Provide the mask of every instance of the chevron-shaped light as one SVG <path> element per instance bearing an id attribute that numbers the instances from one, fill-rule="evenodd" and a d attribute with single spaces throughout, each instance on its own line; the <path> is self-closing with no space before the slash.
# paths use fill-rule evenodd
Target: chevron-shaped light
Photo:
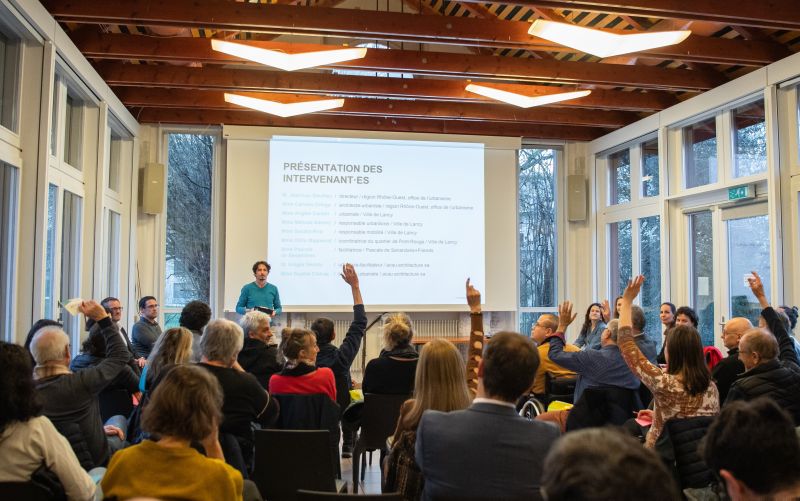
<path id="1" fill-rule="evenodd" d="M 344 103 L 344 99 L 330 99 L 289 103 L 283 103 L 234 94 L 225 93 L 224 96 L 226 102 L 285 118 L 299 115 L 327 110 L 342 107 Z"/>
<path id="2" fill-rule="evenodd" d="M 553 94 L 531 97 L 490 87 L 474 84 L 470 84 L 466 86 L 465 90 L 493 99 L 524 108 L 529 108 L 567 100 L 580 98 L 589 95 L 591 91 L 587 90 Z"/>
<path id="3" fill-rule="evenodd" d="M 534 22 L 529 30 L 529 34 L 590 54 L 600 57 L 607 57 L 641 51 L 680 43 L 691 34 L 691 30 L 666 31 L 649 33 L 617 34 L 580 26 L 538 19 Z"/>
<path id="4" fill-rule="evenodd" d="M 366 55 L 367 48 L 346 48 L 290 54 L 243 44 L 214 39 L 211 40 L 212 49 L 230 55 L 287 71 L 309 68 L 362 58 Z"/>

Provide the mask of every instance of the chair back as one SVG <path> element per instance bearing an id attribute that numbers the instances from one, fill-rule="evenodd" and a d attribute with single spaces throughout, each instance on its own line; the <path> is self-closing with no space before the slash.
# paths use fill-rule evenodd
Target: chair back
<path id="1" fill-rule="evenodd" d="M 578 401 L 570 412 L 566 424 L 566 430 L 571 431 L 584 428 L 612 425 L 620 426 L 632 417 L 634 413 L 643 408 L 640 400 L 638 389 L 634 390 L 612 386 L 587 388 L 582 394 Z"/>
<path id="2" fill-rule="evenodd" d="M 364 405 L 361 418 L 361 431 L 359 439 L 365 450 L 373 450 L 385 448 L 387 438 L 393 434 L 396 428 L 401 406 L 411 396 L 407 395 L 391 395 L 367 393 L 364 397 Z"/>
<path id="3" fill-rule="evenodd" d="M 705 463 L 698 451 L 698 446 L 714 419 L 712 416 L 698 416 L 684 419 L 670 419 L 665 424 L 665 433 L 661 434 L 672 443 L 673 458 L 664 457 L 663 448 L 658 443 L 656 448 L 662 455 L 667 462 L 673 465 L 673 470 L 682 489 L 691 488 L 703 488 L 715 483 L 714 475 Z"/>
<path id="4" fill-rule="evenodd" d="M 45 489 L 31 481 L 26 482 L 0 482 L 0 499 L 7 500 L 42 501 L 53 501 L 59 498 L 53 496 Z"/>
<path id="5" fill-rule="evenodd" d="M 342 494 L 304 490 L 297 491 L 297 501 L 345 501 L 349 500 L 358 501 L 403 501 L 404 498 L 398 493 L 372 494 Z"/>
<path id="6" fill-rule="evenodd" d="M 574 395 L 577 379 L 577 375 L 554 375 L 549 372 L 545 374 L 545 391 L 548 403 L 555 400 L 571 403 L 574 403 Z"/>
<path id="7" fill-rule="evenodd" d="M 325 430 L 255 430 L 255 459 L 252 479 L 257 485 L 262 496 L 268 500 L 295 500 L 298 489 L 331 492 L 336 492 L 335 471 L 329 459 L 329 432 Z"/>
<path id="8" fill-rule="evenodd" d="M 279 403 L 280 412 L 276 428 L 286 430 L 327 430 L 329 434 L 329 457 L 335 472 L 340 473 L 339 450 L 340 434 L 339 421 L 340 415 L 339 406 L 326 395 L 322 394 L 305 395 L 285 394 L 275 394 L 271 396 Z"/>
<path id="9" fill-rule="evenodd" d="M 218 438 L 224 457 L 226 463 L 240 472 L 245 480 L 249 478 L 248 470 L 250 466 L 245 459 L 241 446 L 234 435 L 228 433 L 220 432 Z M 252 461 L 252 453 L 250 458 Z"/>

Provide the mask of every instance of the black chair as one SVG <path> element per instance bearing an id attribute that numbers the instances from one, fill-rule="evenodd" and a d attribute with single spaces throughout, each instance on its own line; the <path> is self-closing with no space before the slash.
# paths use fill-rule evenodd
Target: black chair
<path id="1" fill-rule="evenodd" d="M 642 407 L 638 389 L 634 390 L 611 386 L 586 388 L 581 396 L 569 413 L 566 424 L 566 430 L 571 431 L 585 428 L 612 425 L 620 426 L 633 417 L 633 413 L 641 409 Z"/>
<path id="2" fill-rule="evenodd" d="M 255 430 L 255 461 L 252 479 L 256 484 L 262 496 L 269 501 L 295 500 L 298 489 L 337 493 L 336 472 L 328 459 L 329 443 L 329 430 Z"/>
<path id="3" fill-rule="evenodd" d="M 338 500 L 345 501 L 349 500 L 354 501 L 403 501 L 403 497 L 397 493 L 375 494 L 368 495 L 350 494 L 341 494 L 303 490 L 298 490 L 296 499 L 299 501 L 325 501 L 327 500 L 334 501 Z"/>
<path id="4" fill-rule="evenodd" d="M 396 428 L 401 406 L 408 399 L 408 395 L 390 395 L 366 393 L 364 397 L 364 404 L 361 417 L 361 431 L 354 447 L 352 464 L 353 476 L 353 492 L 357 494 L 359 482 L 359 464 L 361 471 L 361 478 L 363 482 L 366 466 L 366 459 L 365 452 L 377 450 L 386 451 L 386 439 L 393 434 Z"/>
<path id="5" fill-rule="evenodd" d="M 574 395 L 577 379 L 577 375 L 566 375 L 558 376 L 547 372 L 545 375 L 545 388 L 546 400 L 545 405 L 549 405 L 549 403 L 556 400 L 574 404 Z"/>
<path id="6" fill-rule="evenodd" d="M 716 483 L 715 477 L 698 452 L 698 446 L 714 419 L 710 416 L 699 416 L 685 419 L 671 419 L 666 422 L 661 436 L 656 444 L 656 449 L 669 468 L 671 468 L 682 490 L 688 488 L 704 488 Z"/>
<path id="7" fill-rule="evenodd" d="M 244 458 L 241 447 L 235 436 L 229 433 L 225 433 L 219 432 L 219 441 L 226 463 L 239 471 L 245 480 L 249 478 L 248 472 L 249 468 Z"/>
<path id="8" fill-rule="evenodd" d="M 53 497 L 47 490 L 33 482 L 30 481 L 26 482 L 0 482 L 0 499 L 7 500 L 42 501 L 53 501 L 59 498 Z"/>

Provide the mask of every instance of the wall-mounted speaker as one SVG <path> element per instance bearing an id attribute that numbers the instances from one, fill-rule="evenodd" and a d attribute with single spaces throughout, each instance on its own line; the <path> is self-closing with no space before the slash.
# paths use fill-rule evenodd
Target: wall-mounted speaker
<path id="1" fill-rule="evenodd" d="M 587 206 L 586 180 L 583 174 L 579 175 L 567 175 L 567 210 L 568 221 L 574 222 L 585 221 L 587 216 L 586 212 Z"/>
<path id="2" fill-rule="evenodd" d="M 165 166 L 160 163 L 147 163 L 142 173 L 141 198 L 141 208 L 144 213 L 151 214 L 159 214 L 163 212 L 164 206 L 165 177 L 166 173 Z"/>

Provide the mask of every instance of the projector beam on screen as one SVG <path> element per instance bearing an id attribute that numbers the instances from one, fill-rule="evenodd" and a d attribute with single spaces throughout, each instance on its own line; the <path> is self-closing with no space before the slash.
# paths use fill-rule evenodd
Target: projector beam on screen
<path id="1" fill-rule="evenodd" d="M 475 284 L 484 284 L 484 146 L 475 143 L 350 139 L 274 136 L 269 144 L 269 188 L 268 255 L 272 267 L 270 281 L 280 286 L 283 304 L 294 306 L 351 304 L 351 300 L 338 273 L 344 262 L 354 263 L 363 289 L 370 304 L 393 305 L 464 305 L 464 278 L 470 276 Z"/>

